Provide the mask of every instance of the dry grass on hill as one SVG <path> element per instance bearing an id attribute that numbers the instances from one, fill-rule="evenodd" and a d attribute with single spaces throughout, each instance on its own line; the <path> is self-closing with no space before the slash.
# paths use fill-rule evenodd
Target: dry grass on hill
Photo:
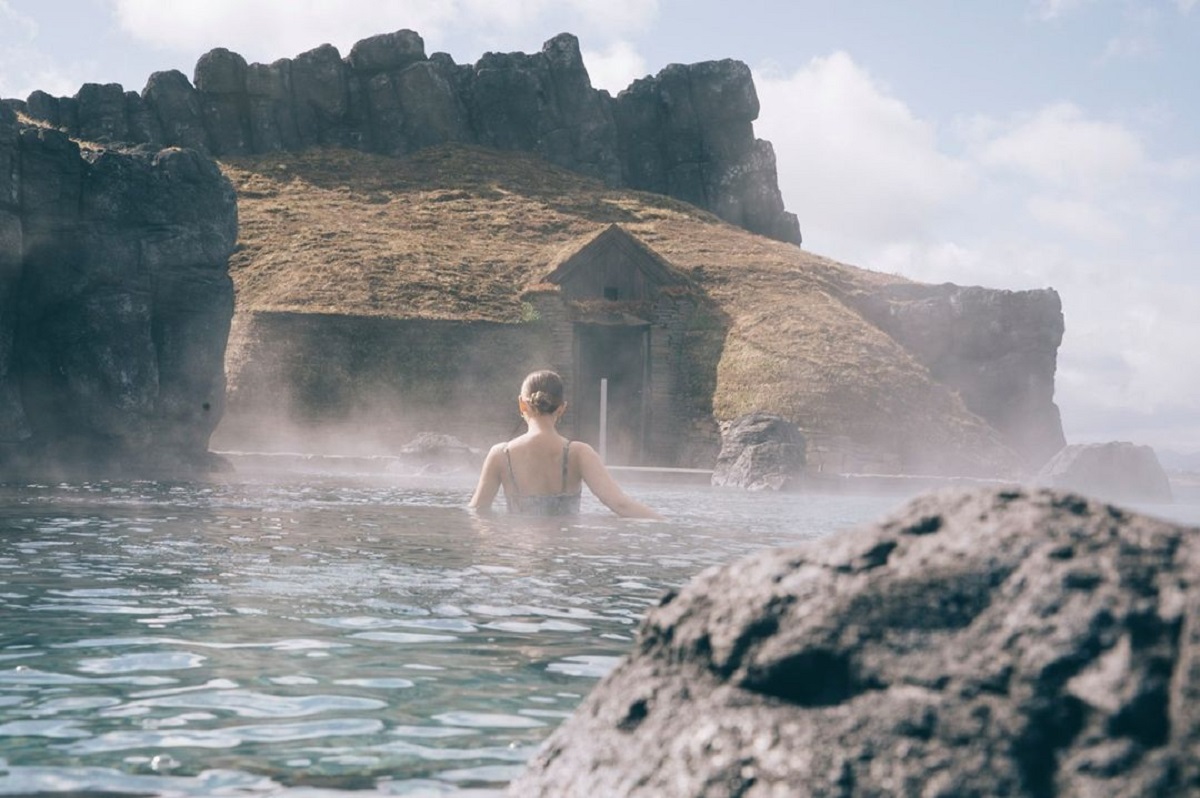
<path id="1" fill-rule="evenodd" d="M 231 263 L 241 308 L 416 318 L 520 320 L 520 293 L 546 276 L 563 249 L 578 246 L 611 222 L 621 224 L 710 290 L 728 294 L 779 280 L 782 291 L 828 283 L 842 286 L 895 279 L 838 265 L 791 246 L 754 236 L 692 206 L 657 195 L 605 188 L 601 183 L 553 167 L 531 156 L 464 147 L 441 147 L 398 159 L 341 150 L 314 150 L 302 153 L 226 160 L 222 166 L 238 190 L 242 246 Z"/>
<path id="2" fill-rule="evenodd" d="M 521 321 L 523 291 L 539 285 L 560 258 L 611 223 L 620 223 L 689 277 L 729 318 L 730 327 L 718 370 L 713 412 L 722 419 L 763 407 L 784 413 L 801 424 L 866 440 L 893 437 L 897 418 L 930 440 L 945 438 L 947 446 L 995 447 L 995 435 L 892 339 L 844 304 L 839 297 L 903 279 L 840 264 L 795 247 L 748 233 L 688 204 L 653 194 L 613 189 L 528 155 L 448 145 L 397 159 L 338 149 L 227 159 L 222 167 L 238 191 L 241 239 L 231 265 L 240 311 L 286 311 L 409 318 Z"/>

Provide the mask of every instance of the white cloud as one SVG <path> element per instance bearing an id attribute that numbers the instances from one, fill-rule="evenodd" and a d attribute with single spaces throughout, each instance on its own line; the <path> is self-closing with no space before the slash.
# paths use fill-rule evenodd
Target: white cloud
<path id="1" fill-rule="evenodd" d="M 24 98 L 37 88 L 58 95 L 73 95 L 87 75 L 94 71 L 94 64 L 76 60 L 68 62 L 52 58 L 41 49 L 38 42 L 40 31 L 36 20 L 17 11 L 5 0 L 0 0 L 0 97 Z"/>
<path id="2" fill-rule="evenodd" d="M 589 36 L 599 34 L 607 36 L 619 36 L 648 30 L 659 14 L 659 0 L 607 0 L 601 3 L 594 0 L 570 0 L 565 4 L 580 16 L 583 26 L 579 30 L 587 32 Z"/>
<path id="3" fill-rule="evenodd" d="M 607 90 L 614 96 L 629 86 L 634 80 L 645 76 L 647 72 L 645 59 L 635 50 L 632 44 L 624 41 L 615 41 L 604 50 L 594 51 L 586 49 L 582 51 L 583 59 L 594 87 Z"/>
<path id="4" fill-rule="evenodd" d="M 1117 124 L 1090 119 L 1077 107 L 1068 103 L 1060 103 L 1045 108 L 1007 132 L 984 143 L 979 158 L 987 166 L 1013 169 L 1046 184 L 1079 189 L 1095 189 L 1119 183 L 1145 168 L 1146 158 L 1141 142 L 1133 132 Z"/>
<path id="5" fill-rule="evenodd" d="M 1190 13 L 1200 2 L 1200 0 L 1175 0 L 1175 4 L 1181 13 L 1186 14 Z"/>
<path id="6" fill-rule="evenodd" d="M 1049 227 L 1083 238 L 1111 244 L 1121 242 L 1124 238 L 1122 228 L 1100 207 L 1082 200 L 1035 195 L 1028 200 L 1027 207 L 1032 217 Z"/>
<path id="7" fill-rule="evenodd" d="M 755 77 L 762 110 L 755 132 L 775 144 L 781 185 L 788 207 L 800 216 L 808 247 L 844 258 L 863 252 L 863 244 L 875 245 L 899 238 L 921 236 L 939 212 L 971 186 L 973 177 L 966 163 L 939 152 L 934 126 L 916 117 L 905 104 L 891 96 L 844 52 L 816 59 L 792 75 L 759 72 Z"/>
<path id="8" fill-rule="evenodd" d="M 1089 4 L 1095 0 L 1032 0 L 1032 10 L 1036 18 L 1046 21 L 1062 17 L 1075 12 Z"/>
<path id="9" fill-rule="evenodd" d="M 0 31 L 3 31 L 3 38 L 6 42 L 17 41 L 31 42 L 37 37 L 38 27 L 35 20 L 18 12 L 5 0 L 0 0 Z"/>
<path id="10" fill-rule="evenodd" d="M 1105 47 L 1102 59 L 1105 60 L 1141 58 L 1155 54 L 1159 49 L 1157 41 L 1153 36 L 1146 34 L 1131 35 L 1115 37 L 1109 40 Z"/>
<path id="11" fill-rule="evenodd" d="M 200 52 L 220 46 L 235 50 L 251 60 L 271 60 L 305 51 L 323 43 L 332 43 L 345 53 L 356 40 L 407 27 L 423 33 L 438 31 L 458 13 L 457 3 L 444 3 L 439 0 L 357 0 L 352 4 L 336 0 L 260 0 L 250 3 L 239 0 L 176 0 L 166 3 L 155 0 L 111 0 L 120 27 L 136 39 L 159 48 L 184 52 Z"/>
<path id="12" fill-rule="evenodd" d="M 544 22 L 561 20 L 575 29 L 586 30 L 598 36 L 614 36 L 642 30 L 658 15 L 658 0 L 615 0 L 601 5 L 587 0 L 356 0 L 350 3 L 336 0 L 174 0 L 109 0 L 121 27 L 136 39 L 156 47 L 190 53 L 202 52 L 220 45 L 236 51 L 251 60 L 270 60 L 298 53 L 329 42 L 345 54 L 356 41 L 373 35 L 406 28 L 419 32 L 427 41 L 464 33 L 480 41 L 491 42 L 501 33 L 508 41 Z"/>

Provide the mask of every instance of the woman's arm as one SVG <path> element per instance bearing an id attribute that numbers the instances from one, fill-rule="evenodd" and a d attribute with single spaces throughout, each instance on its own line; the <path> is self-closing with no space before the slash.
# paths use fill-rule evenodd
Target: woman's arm
<path id="1" fill-rule="evenodd" d="M 593 448 L 585 443 L 577 443 L 572 446 L 572 451 L 578 450 L 578 459 L 582 479 L 594 495 L 604 504 L 619 515 L 627 517 L 658 519 L 663 518 L 656 511 L 626 495 L 613 478 Z"/>
<path id="2" fill-rule="evenodd" d="M 489 510 L 501 485 L 500 459 L 503 452 L 503 444 L 496 444 L 489 452 L 485 459 L 477 486 L 468 506 L 472 509 L 484 511 Z"/>

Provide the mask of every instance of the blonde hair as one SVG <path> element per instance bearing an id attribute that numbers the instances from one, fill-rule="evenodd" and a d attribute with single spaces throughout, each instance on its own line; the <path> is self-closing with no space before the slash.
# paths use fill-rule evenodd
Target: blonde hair
<path id="1" fill-rule="evenodd" d="M 562 379 L 556 372 L 548 370 L 540 370 L 529 374 L 522 383 L 521 396 L 530 409 L 540 415 L 550 414 L 558 410 L 564 404 L 564 389 Z"/>

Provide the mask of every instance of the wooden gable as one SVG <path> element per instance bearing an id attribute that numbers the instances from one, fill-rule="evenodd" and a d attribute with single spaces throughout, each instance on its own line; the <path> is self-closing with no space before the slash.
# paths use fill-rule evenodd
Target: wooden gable
<path id="1" fill-rule="evenodd" d="M 642 301 L 653 298 L 659 287 L 686 282 L 662 257 L 619 225 L 613 224 L 561 261 L 545 281 L 558 285 L 566 298 L 572 300 Z"/>

